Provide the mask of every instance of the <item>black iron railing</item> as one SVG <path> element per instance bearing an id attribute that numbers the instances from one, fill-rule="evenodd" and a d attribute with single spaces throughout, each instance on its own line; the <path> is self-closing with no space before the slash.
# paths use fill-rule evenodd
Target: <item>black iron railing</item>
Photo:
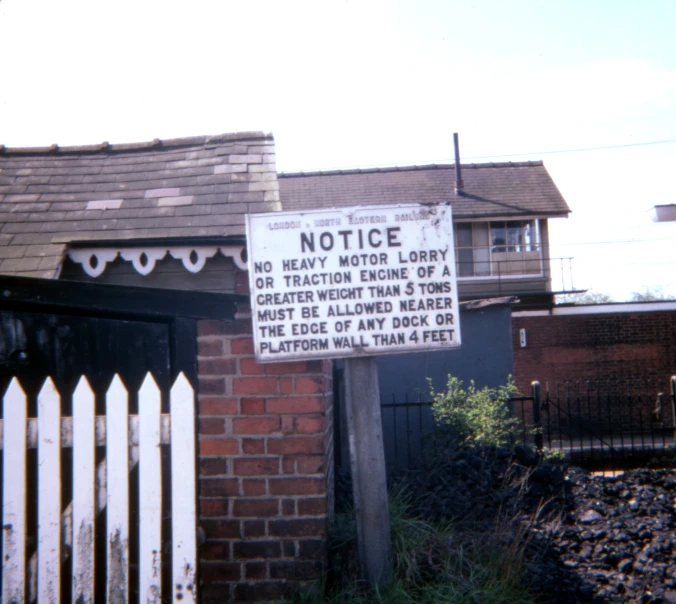
<path id="1" fill-rule="evenodd" d="M 649 459 L 676 452 L 676 376 L 666 381 L 655 380 L 639 382 L 571 382 L 543 387 L 537 382 L 533 382 L 531 395 L 514 397 L 509 402 L 511 416 L 519 420 L 512 434 L 512 444 L 526 444 L 543 451 L 557 454 L 573 462 L 592 467 L 613 468 L 642 463 Z M 431 401 L 421 399 L 397 401 L 382 402 L 381 409 L 386 460 L 390 472 L 408 467 L 419 461 L 433 439 L 435 429 Z"/>
<path id="2" fill-rule="evenodd" d="M 394 399 L 390 402 L 382 402 L 381 409 L 385 453 L 388 472 L 408 467 L 420 459 L 425 450 L 425 442 L 434 431 L 434 424 L 431 401 L 425 401 L 420 398 L 411 401 L 406 395 L 403 402 L 398 402 Z"/>
<path id="3" fill-rule="evenodd" d="M 457 260 L 457 273 L 461 283 L 466 279 L 478 278 L 495 281 L 498 294 L 505 288 L 509 289 L 508 284 L 520 280 L 545 279 L 550 282 L 553 291 L 566 292 L 571 292 L 575 291 L 572 268 L 573 257 L 548 258 L 540 256 L 540 252 L 524 252 L 523 254 L 517 253 L 494 254 L 493 259 L 479 260 Z"/>
<path id="4" fill-rule="evenodd" d="M 638 382 L 604 381 L 568 382 L 545 388 L 538 405 L 534 402 L 534 409 L 539 408 L 541 432 L 544 446 L 551 450 L 562 450 L 570 460 L 604 466 L 613 466 L 633 463 L 674 451 L 676 429 L 674 409 L 676 398 L 676 376 L 667 381 L 649 380 Z M 534 382 L 534 389 L 540 386 Z"/>

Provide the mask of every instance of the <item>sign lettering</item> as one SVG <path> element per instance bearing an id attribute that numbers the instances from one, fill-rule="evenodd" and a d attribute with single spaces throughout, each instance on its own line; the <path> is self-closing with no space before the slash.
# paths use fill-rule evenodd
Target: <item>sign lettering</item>
<path id="1" fill-rule="evenodd" d="M 247 215 L 247 237 L 252 314 L 256 358 L 260 361 L 283 361 L 301 358 L 332 358 L 407 352 L 455 347 L 460 345 L 455 259 L 450 206 L 421 206 L 413 204 Z"/>

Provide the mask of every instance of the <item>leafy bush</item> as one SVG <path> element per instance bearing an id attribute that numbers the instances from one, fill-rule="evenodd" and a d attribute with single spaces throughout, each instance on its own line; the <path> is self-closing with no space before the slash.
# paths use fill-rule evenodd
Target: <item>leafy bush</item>
<path id="1" fill-rule="evenodd" d="M 518 418 L 511 418 L 508 404 L 512 394 L 516 393 L 517 389 L 510 376 L 507 384 L 496 388 L 487 388 L 477 389 L 473 380 L 467 388 L 463 388 L 463 382 L 449 374 L 445 391 L 435 392 L 430 380 L 430 389 L 433 402 L 432 410 L 437 425 L 450 431 L 453 438 L 461 444 L 472 446 L 504 446 L 509 442 L 510 432 L 518 423 Z"/>
<path id="2" fill-rule="evenodd" d="M 544 463 L 557 464 L 561 464 L 565 462 L 566 458 L 566 454 L 564 450 L 559 448 L 550 449 L 545 446 L 541 451 L 541 458 Z"/>

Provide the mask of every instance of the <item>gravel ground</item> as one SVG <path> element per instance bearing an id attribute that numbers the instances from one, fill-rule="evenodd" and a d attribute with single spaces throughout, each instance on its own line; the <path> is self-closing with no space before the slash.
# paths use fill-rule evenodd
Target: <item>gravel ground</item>
<path id="1" fill-rule="evenodd" d="M 617 477 L 593 475 L 579 468 L 539 463 L 536 455 L 528 448 L 518 447 L 516 451 L 489 449 L 481 451 L 448 451 L 407 475 L 406 481 L 419 496 L 419 511 L 426 518 L 440 520 L 455 518 L 456 530 L 479 534 L 483 531 L 506 532 L 525 543 L 526 565 L 543 603 L 606 602 L 676 603 L 676 469 L 644 469 L 629 471 Z M 337 508 L 349 499 L 349 482 L 339 481 Z"/>
<path id="2" fill-rule="evenodd" d="M 635 470 L 618 477 L 593 476 L 572 466 L 562 473 L 566 504 L 558 521 L 537 519 L 530 528 L 536 542 L 547 544 L 540 557 L 534 556 L 531 567 L 543 589 L 545 602 L 676 602 L 676 470 Z M 531 489 L 540 487 L 530 477 Z"/>

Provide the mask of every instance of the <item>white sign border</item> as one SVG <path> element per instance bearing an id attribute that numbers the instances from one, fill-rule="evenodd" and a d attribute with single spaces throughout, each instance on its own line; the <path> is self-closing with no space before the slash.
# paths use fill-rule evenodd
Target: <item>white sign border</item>
<path id="1" fill-rule="evenodd" d="M 458 350 L 461 345 L 461 338 L 457 284 L 457 272 L 452 215 L 452 210 L 449 203 L 430 205 L 413 203 L 405 204 L 359 205 L 354 206 L 321 208 L 315 208 L 308 210 L 295 210 L 249 214 L 245 216 L 248 275 L 252 329 L 252 334 L 254 341 L 254 355 L 258 363 L 280 363 L 304 360 L 345 359 L 396 354 Z M 420 344 L 406 345 L 392 349 L 388 347 L 345 348 L 345 355 L 334 349 L 325 352 L 317 351 L 294 353 L 283 353 L 283 357 L 277 358 L 261 355 L 259 345 L 257 307 L 253 299 L 255 294 L 253 244 L 251 218 L 258 220 L 265 218 L 279 221 L 280 219 L 310 215 L 318 215 L 333 212 L 345 213 L 350 212 L 392 210 L 412 211 L 439 208 L 440 206 L 447 210 L 450 227 L 448 251 L 452 254 L 453 278 L 453 290 L 451 294 L 454 303 L 453 310 L 456 320 L 455 329 L 457 333 L 455 340 L 447 345 L 425 346 Z"/>

